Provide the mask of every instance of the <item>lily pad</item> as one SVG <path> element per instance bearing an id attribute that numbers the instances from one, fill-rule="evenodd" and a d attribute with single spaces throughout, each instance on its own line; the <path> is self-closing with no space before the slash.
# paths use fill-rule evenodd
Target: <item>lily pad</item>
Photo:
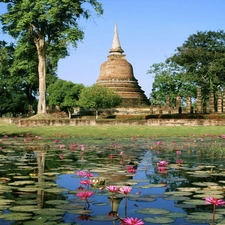
<path id="1" fill-rule="evenodd" d="M 91 220 L 96 221 L 102 221 L 100 222 L 107 221 L 112 221 L 117 219 L 118 217 L 109 216 L 103 215 L 95 215 L 97 216 L 93 216 L 92 215 Z"/>
<path id="2" fill-rule="evenodd" d="M 10 220 L 15 220 L 15 218 L 18 220 L 27 220 L 32 218 L 32 214 L 24 213 L 9 213 L 5 214 L 1 214 L 0 217 L 1 219 Z"/>
<path id="3" fill-rule="evenodd" d="M 40 207 L 32 205 L 23 205 L 21 206 L 14 206 L 10 207 L 11 212 L 12 211 L 21 212 L 33 212 L 41 209 L 40 208 Z"/>
<path id="4" fill-rule="evenodd" d="M 164 224 L 173 223 L 174 221 L 174 219 L 167 217 L 152 217 L 154 218 L 149 217 L 147 218 L 143 218 L 144 221 L 156 224 Z"/>
<path id="5" fill-rule="evenodd" d="M 161 214 L 159 215 L 163 214 L 167 214 L 171 212 L 170 211 L 165 209 L 157 208 L 144 208 L 137 210 L 134 212 L 141 214 Z"/>

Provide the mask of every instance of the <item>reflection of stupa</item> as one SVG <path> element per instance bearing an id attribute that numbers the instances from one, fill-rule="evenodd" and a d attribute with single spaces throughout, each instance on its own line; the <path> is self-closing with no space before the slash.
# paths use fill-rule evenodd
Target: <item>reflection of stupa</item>
<path id="1" fill-rule="evenodd" d="M 112 47 L 109 52 L 108 60 L 101 65 L 99 78 L 96 83 L 99 85 L 103 85 L 114 90 L 116 92 L 123 98 L 122 106 L 130 106 L 147 105 L 148 100 L 143 91 L 139 85 L 137 80 L 133 74 L 133 68 L 131 64 L 125 59 L 125 55 L 122 53 L 124 52 L 121 47 L 118 35 L 117 26 L 115 25 L 113 42 Z"/>

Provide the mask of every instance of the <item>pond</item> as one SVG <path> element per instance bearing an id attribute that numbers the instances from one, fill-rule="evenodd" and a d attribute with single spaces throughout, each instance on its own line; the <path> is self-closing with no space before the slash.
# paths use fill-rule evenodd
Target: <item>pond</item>
<path id="1" fill-rule="evenodd" d="M 38 136 L 27 135 L 11 137 L 5 136 L 0 138 L 0 156 L 1 160 L 0 167 L 0 224 L 7 225 L 18 224 L 27 225 L 46 224 L 50 225 L 59 224 L 74 224 L 86 225 L 101 224 L 106 225 L 113 224 L 169 224 L 182 225 L 212 224 L 213 204 L 207 204 L 206 198 L 224 199 L 225 168 L 224 164 L 225 156 L 225 135 L 221 134 L 220 136 L 206 135 L 199 137 L 194 136 L 183 138 L 156 138 L 152 137 L 145 139 L 134 137 L 127 139 L 108 139 L 102 138 L 94 139 L 70 138 L 60 135 L 55 138 L 44 139 Z M 216 205 L 215 224 L 225 224 L 225 209 L 223 205 Z M 136 223 L 131 221 L 122 223 L 123 218 L 136 218 Z"/>

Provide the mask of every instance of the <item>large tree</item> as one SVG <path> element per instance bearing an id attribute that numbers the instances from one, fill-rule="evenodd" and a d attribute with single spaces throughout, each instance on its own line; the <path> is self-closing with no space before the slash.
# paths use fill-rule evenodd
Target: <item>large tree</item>
<path id="1" fill-rule="evenodd" d="M 176 63 L 182 67 L 185 71 L 183 78 L 184 82 L 189 82 L 202 89 L 203 97 L 204 97 L 203 101 L 209 97 L 209 93 L 212 92 L 215 94 L 222 89 L 225 88 L 225 32 L 221 30 L 216 32 L 214 31 L 210 31 L 198 32 L 188 37 L 184 44 L 176 49 L 176 53 L 171 57 L 168 60 Z"/>
<path id="2" fill-rule="evenodd" d="M 84 85 L 82 84 L 75 84 L 70 81 L 67 81 L 59 79 L 54 83 L 49 85 L 47 89 L 47 96 L 48 104 L 52 106 L 58 106 L 61 108 L 59 109 L 68 113 L 69 118 L 71 118 L 71 113 L 73 112 L 73 108 L 77 106 L 77 103 L 79 99 L 79 96 L 84 87 Z"/>
<path id="3" fill-rule="evenodd" d="M 166 103 L 166 96 L 170 96 L 170 102 L 171 106 L 175 106 L 176 104 L 176 96 L 180 96 L 183 101 L 188 95 L 194 98 L 196 98 L 196 94 L 197 90 L 195 85 L 193 83 L 189 82 L 185 82 L 184 77 L 184 73 L 186 72 L 182 69 L 183 68 L 175 63 L 167 62 L 163 63 L 153 64 L 150 68 L 147 73 L 149 74 L 153 74 L 154 76 L 154 81 L 152 85 L 152 91 L 150 95 L 150 104 L 153 105 L 165 105 Z"/>
<path id="4" fill-rule="evenodd" d="M 1 21 L 3 26 L 3 30 L 15 38 L 20 40 L 29 35 L 35 45 L 38 59 L 39 90 L 38 110 L 38 114 L 46 113 L 46 62 L 47 54 L 55 53 L 60 58 L 58 54 L 67 49 L 70 43 L 73 47 L 77 47 L 77 41 L 83 39 L 84 33 L 78 25 L 78 21 L 80 17 L 89 18 L 92 14 L 89 6 L 92 6 L 97 14 L 101 14 L 103 13 L 101 5 L 97 0 L 51 0 L 47 1 L 39 0 L 34 1 L 26 0 L 0 0 L 0 2 L 7 3 L 7 12 L 1 16 Z"/>
<path id="5" fill-rule="evenodd" d="M 99 109 L 103 109 L 115 107 L 119 105 L 122 101 L 122 99 L 119 94 L 116 93 L 112 90 L 106 87 L 94 84 L 94 85 L 84 88 L 81 93 L 79 97 L 79 101 L 77 103 L 80 107 L 87 108 L 95 109 L 96 113 L 96 120 L 98 117 L 98 113 Z"/>

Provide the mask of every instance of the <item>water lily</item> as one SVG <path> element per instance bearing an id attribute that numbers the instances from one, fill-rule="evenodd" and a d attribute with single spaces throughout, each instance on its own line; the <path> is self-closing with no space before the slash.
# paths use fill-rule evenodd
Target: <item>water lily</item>
<path id="1" fill-rule="evenodd" d="M 107 186 L 106 189 L 107 190 L 112 193 L 115 193 L 119 191 L 119 187 L 114 185 L 109 185 L 111 186 Z"/>
<path id="2" fill-rule="evenodd" d="M 168 164 L 168 162 L 164 160 L 162 161 L 160 161 L 156 164 L 159 166 L 167 166 Z"/>
<path id="3" fill-rule="evenodd" d="M 83 145 L 78 146 L 80 147 L 80 150 L 84 151 L 85 150 L 85 146 Z"/>
<path id="4" fill-rule="evenodd" d="M 205 204 L 212 204 L 213 206 L 213 212 L 212 221 L 212 225 L 214 225 L 215 220 L 216 206 L 221 205 L 225 205 L 225 201 L 224 201 L 221 199 L 219 199 L 211 197 L 207 197 L 206 199 L 205 197 Z"/>
<path id="5" fill-rule="evenodd" d="M 87 215 L 83 214 L 85 215 L 81 215 L 77 217 L 78 220 L 87 221 L 87 220 L 91 220 L 91 215 Z"/>
<path id="6" fill-rule="evenodd" d="M 179 151 L 178 149 L 176 152 L 177 155 L 180 155 L 181 153 L 180 149 Z"/>
<path id="7" fill-rule="evenodd" d="M 158 171 L 159 172 L 165 172 L 167 168 L 163 166 L 159 166 L 157 167 Z"/>
<path id="8" fill-rule="evenodd" d="M 162 141 L 158 141 L 157 140 L 156 145 L 162 145 Z"/>
<path id="9" fill-rule="evenodd" d="M 76 195 L 82 199 L 86 200 L 88 198 L 95 194 L 94 192 L 90 191 L 82 191 L 84 192 L 80 192 L 76 194 Z"/>
<path id="10" fill-rule="evenodd" d="M 132 173 L 136 173 L 136 169 L 132 166 L 128 166 L 127 168 L 127 172 Z"/>
<path id="11" fill-rule="evenodd" d="M 79 177 L 83 177 L 87 174 L 86 173 L 85 171 L 79 171 L 75 173 L 77 174 L 75 175 L 81 176 Z"/>
<path id="12" fill-rule="evenodd" d="M 123 188 L 119 188 L 119 192 L 126 195 L 130 193 L 132 191 L 132 187 L 121 187 Z"/>
<path id="13" fill-rule="evenodd" d="M 177 158 L 176 163 L 179 165 L 183 163 L 183 160 L 179 159 L 178 160 Z"/>
<path id="14" fill-rule="evenodd" d="M 134 137 L 136 136 L 132 137 L 132 141 L 136 141 L 136 137 Z"/>
<path id="15" fill-rule="evenodd" d="M 76 194 L 79 198 L 80 198 L 84 200 L 85 200 L 88 205 L 89 208 L 89 205 L 88 198 L 95 194 L 94 192 L 90 191 L 83 191 Z"/>
<path id="16" fill-rule="evenodd" d="M 89 185 L 93 184 L 93 182 L 89 180 L 80 180 L 80 184 L 83 185 Z"/>
<path id="17" fill-rule="evenodd" d="M 135 218 L 131 217 L 130 218 L 128 217 L 129 218 L 124 218 L 120 223 L 120 225 L 144 225 L 144 221 L 143 223 L 142 219 Z"/>

